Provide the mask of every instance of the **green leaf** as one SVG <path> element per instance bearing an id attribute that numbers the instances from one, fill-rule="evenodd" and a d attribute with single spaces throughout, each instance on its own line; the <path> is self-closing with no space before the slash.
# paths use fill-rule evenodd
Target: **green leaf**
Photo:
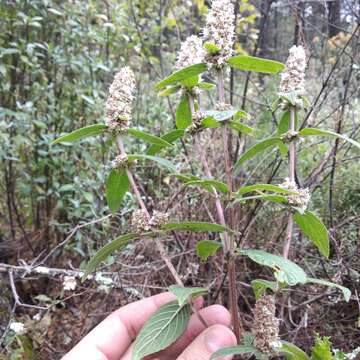
<path id="1" fill-rule="evenodd" d="M 302 350 L 295 345 L 289 342 L 283 341 L 281 341 L 282 345 L 280 352 L 283 352 L 284 349 L 285 357 L 289 360 L 310 360 L 309 356 Z"/>
<path id="2" fill-rule="evenodd" d="M 215 352 L 211 355 L 210 360 L 218 359 L 219 357 L 223 357 L 229 355 L 237 355 L 244 354 L 257 353 L 258 349 L 253 346 L 245 345 L 236 345 L 238 346 L 234 346 L 221 349 Z"/>
<path id="3" fill-rule="evenodd" d="M 270 289 L 275 292 L 278 290 L 278 286 L 277 282 L 265 280 L 263 279 L 256 279 L 252 281 L 251 282 L 251 286 L 254 292 L 255 296 L 256 299 L 260 298 L 262 295 L 266 290 L 266 289 Z"/>
<path id="4" fill-rule="evenodd" d="M 104 124 L 94 124 L 76 130 L 68 134 L 62 136 L 54 140 L 51 144 L 53 145 L 62 142 L 71 142 L 87 137 L 98 135 L 104 133 L 108 127 Z"/>
<path id="5" fill-rule="evenodd" d="M 171 84 L 174 84 L 189 78 L 193 77 L 202 73 L 207 70 L 206 64 L 202 63 L 197 64 L 191 65 L 175 72 L 170 75 L 166 78 L 156 84 L 156 89 L 160 89 Z"/>
<path id="6" fill-rule="evenodd" d="M 208 117 L 211 117 L 217 121 L 224 121 L 230 119 L 239 111 L 233 108 L 232 109 L 221 111 L 213 110 L 209 111 L 205 111 L 205 115 Z"/>
<path id="7" fill-rule="evenodd" d="M 239 253 L 248 256 L 252 260 L 257 263 L 261 265 L 267 266 L 273 269 L 277 275 L 277 279 L 290 285 L 295 285 L 299 283 L 305 284 L 307 280 L 307 276 L 303 269 L 293 262 L 280 256 L 268 253 L 262 250 L 250 249 L 246 250 L 238 250 Z"/>
<path id="8" fill-rule="evenodd" d="M 206 222 L 186 221 L 182 222 L 174 223 L 169 223 L 163 226 L 162 229 L 166 231 L 178 230 L 183 231 L 191 231 L 216 232 L 220 232 L 231 231 L 230 229 L 225 226 L 219 224 Z"/>
<path id="9" fill-rule="evenodd" d="M 180 307 L 187 303 L 189 299 L 192 299 L 202 295 L 208 292 L 208 289 L 199 287 L 187 288 L 182 286 L 177 285 L 173 285 L 169 286 L 169 291 L 173 293 L 176 297 Z"/>
<path id="10" fill-rule="evenodd" d="M 206 51 L 211 54 L 215 54 L 219 53 L 220 49 L 220 48 L 215 45 L 214 43 L 210 42 L 206 42 L 203 46 Z"/>
<path id="11" fill-rule="evenodd" d="M 231 58 L 227 61 L 230 66 L 236 69 L 247 71 L 251 71 L 263 73 L 269 73 L 276 74 L 284 69 L 285 65 L 279 62 L 271 60 L 255 57 L 243 55 L 239 55 Z"/>
<path id="12" fill-rule="evenodd" d="M 184 95 L 181 99 L 176 111 L 176 125 L 178 129 L 184 129 L 188 127 L 191 124 L 192 120 L 192 116 L 189 104 L 189 100 L 187 95 Z"/>
<path id="13" fill-rule="evenodd" d="M 206 261 L 209 257 L 214 255 L 222 246 L 222 244 L 218 242 L 211 240 L 203 240 L 199 242 L 198 242 L 196 246 L 196 251 L 198 256 L 199 256 L 202 261 Z"/>
<path id="14" fill-rule="evenodd" d="M 198 87 L 201 89 L 206 90 L 210 90 L 215 88 L 216 86 L 217 85 L 210 83 L 206 82 L 202 82 L 198 84 Z"/>
<path id="15" fill-rule="evenodd" d="M 125 169 L 120 171 L 116 170 L 112 170 L 109 174 L 106 183 L 106 197 L 108 205 L 111 211 L 115 212 L 119 209 L 122 199 L 125 194 L 129 189 L 130 185 L 128 177 Z"/>
<path id="16" fill-rule="evenodd" d="M 307 279 L 307 283 L 314 283 L 322 285 L 329 287 L 334 287 L 340 289 L 342 292 L 346 302 L 348 302 L 350 299 L 351 295 L 351 291 L 347 288 L 338 284 L 331 282 L 325 280 L 308 277 Z"/>
<path id="17" fill-rule="evenodd" d="M 322 338 L 317 335 L 316 338 L 314 347 L 312 349 L 312 353 L 311 360 L 331 360 L 333 359 L 332 355 L 330 338 L 328 337 L 322 337 Z"/>
<path id="18" fill-rule="evenodd" d="M 329 257 L 329 241 L 328 232 L 325 226 L 317 216 L 309 211 L 305 211 L 303 215 L 300 212 L 296 211 L 294 215 L 294 219 L 300 228 L 303 232 L 318 248 L 321 253 L 327 258 Z"/>
<path id="19" fill-rule="evenodd" d="M 272 137 L 263 140 L 249 148 L 237 161 L 235 164 L 235 168 L 239 167 L 241 164 L 255 156 L 259 153 L 262 152 L 268 148 L 279 144 L 283 142 L 282 141 L 279 137 Z"/>
<path id="20" fill-rule="evenodd" d="M 208 191 L 212 192 L 212 187 L 216 188 L 219 191 L 225 194 L 229 192 L 229 188 L 228 187 L 225 183 L 210 179 L 201 179 L 197 180 L 192 180 L 185 183 L 184 186 L 197 185 L 198 185 L 204 188 Z"/>
<path id="21" fill-rule="evenodd" d="M 250 135 L 254 132 L 254 129 L 238 121 L 234 120 L 229 120 L 228 122 L 228 126 L 233 129 L 241 133 L 244 133 Z"/>
<path id="22" fill-rule="evenodd" d="M 177 92 L 181 89 L 181 86 L 179 85 L 177 86 L 171 86 L 165 89 L 159 93 L 160 98 L 161 97 L 165 97 L 168 96 Z"/>
<path id="23" fill-rule="evenodd" d="M 184 130 L 180 129 L 175 129 L 161 136 L 161 140 L 162 139 L 170 143 L 172 143 L 176 141 L 177 139 L 181 138 L 184 134 Z M 152 155 L 152 156 L 159 152 L 160 150 L 164 148 L 164 146 L 154 144 L 150 146 L 146 153 L 148 155 Z"/>
<path id="24" fill-rule="evenodd" d="M 222 125 L 212 117 L 210 116 L 208 116 L 201 121 L 201 125 L 204 127 L 209 128 L 218 128 Z"/>
<path id="25" fill-rule="evenodd" d="M 339 134 L 335 132 L 327 130 L 318 129 L 314 128 L 304 128 L 306 129 L 302 129 L 299 133 L 300 136 L 309 136 L 314 135 L 335 137 L 346 141 L 350 143 L 359 149 L 360 149 L 360 143 L 350 138 L 345 134 Z"/>
<path id="26" fill-rule="evenodd" d="M 128 155 L 128 160 L 132 161 L 135 160 L 150 160 L 155 162 L 173 172 L 176 172 L 176 167 L 169 161 L 163 158 L 149 155 L 137 154 L 130 154 L 132 155 Z"/>
<path id="27" fill-rule="evenodd" d="M 170 143 L 165 140 L 161 138 L 134 128 L 130 128 L 129 130 L 128 128 L 128 133 L 137 138 L 144 140 L 149 143 L 157 145 L 164 147 L 168 146 L 172 146 Z"/>
<path id="28" fill-rule="evenodd" d="M 84 273 L 82 277 L 83 282 L 87 277 L 99 264 L 99 263 L 103 261 L 110 255 L 114 252 L 121 249 L 125 246 L 130 242 L 138 238 L 139 236 L 138 234 L 131 233 L 124 235 L 122 235 L 113 240 L 100 249 L 90 260 L 87 264 Z"/>
<path id="29" fill-rule="evenodd" d="M 264 200 L 271 201 L 277 203 L 288 203 L 288 201 L 286 197 L 281 195 L 266 194 L 262 194 L 253 196 L 243 197 L 241 195 L 237 195 L 235 192 L 235 199 L 234 203 L 242 203 L 247 201 L 256 200 Z"/>
<path id="30" fill-rule="evenodd" d="M 276 193 L 289 194 L 297 194 L 297 192 L 282 188 L 282 187 L 276 185 L 268 184 L 253 184 L 255 185 L 250 185 L 241 187 L 237 192 L 237 194 L 242 195 L 250 192 L 257 191 L 271 191 Z"/>
<path id="31" fill-rule="evenodd" d="M 138 335 L 135 341 L 132 356 L 132 360 L 140 360 L 144 357 L 162 350 L 166 348 L 177 340 L 184 332 L 187 326 L 190 316 L 190 309 L 189 305 L 179 306 L 178 301 L 174 301 L 164 305 L 153 315 L 148 320 Z"/>

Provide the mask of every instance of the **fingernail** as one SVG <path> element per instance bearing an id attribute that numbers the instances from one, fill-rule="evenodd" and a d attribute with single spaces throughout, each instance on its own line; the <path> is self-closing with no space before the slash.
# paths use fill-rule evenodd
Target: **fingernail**
<path id="1" fill-rule="evenodd" d="M 210 352 L 214 352 L 224 347 L 229 346 L 232 344 L 234 335 L 233 334 L 229 329 L 224 326 L 214 326 L 216 327 L 209 328 L 206 332 L 204 337 L 205 345 L 209 351 Z"/>

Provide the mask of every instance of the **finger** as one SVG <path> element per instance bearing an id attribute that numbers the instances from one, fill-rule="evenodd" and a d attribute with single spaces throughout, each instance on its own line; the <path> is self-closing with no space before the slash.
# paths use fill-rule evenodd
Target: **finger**
<path id="1" fill-rule="evenodd" d="M 156 354 L 156 359 L 165 360 L 171 360 L 175 359 L 205 328 L 204 326 L 196 314 L 193 314 L 190 319 L 186 330 L 182 336 L 173 344 L 167 349 Z M 217 324 L 221 324 L 225 326 L 229 326 L 231 322 L 231 318 L 230 314 L 227 309 L 220 305 L 213 305 L 200 310 L 199 313 L 209 326 Z M 122 360 L 131 360 L 132 347 L 131 346 L 122 358 Z"/>
<path id="2" fill-rule="evenodd" d="M 212 353 L 224 347 L 233 346 L 236 344 L 236 338 L 232 331 L 228 327 L 221 325 L 213 325 L 201 333 L 180 355 L 176 360 L 209 360 Z M 232 359 L 232 357 L 226 357 L 226 359 Z"/>
<path id="3" fill-rule="evenodd" d="M 80 359 L 93 360 L 118 360 L 126 350 L 134 339 L 148 318 L 163 305 L 175 298 L 173 294 L 169 293 L 163 293 L 128 305 L 119 309 L 111 314 L 102 322 L 96 327 L 65 356 L 62 360 L 76 360 Z"/>

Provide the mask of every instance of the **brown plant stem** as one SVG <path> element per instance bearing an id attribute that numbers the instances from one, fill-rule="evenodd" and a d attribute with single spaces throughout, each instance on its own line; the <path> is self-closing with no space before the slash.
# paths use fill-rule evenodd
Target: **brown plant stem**
<path id="1" fill-rule="evenodd" d="M 285 239 L 283 247 L 283 257 L 288 259 L 289 255 L 290 249 L 293 231 L 293 225 L 294 221 L 293 218 L 293 214 L 290 212 L 288 216 L 288 221 Z M 296 150 L 295 141 L 291 141 L 289 144 L 289 179 L 290 183 L 295 183 L 295 177 L 296 155 Z M 295 125 L 296 109 L 294 106 L 290 106 L 290 112 L 289 131 L 295 131 Z"/>
<path id="2" fill-rule="evenodd" d="M 241 340 L 243 332 L 243 326 L 239 315 L 237 291 L 236 277 L 235 256 L 234 252 L 235 248 L 235 243 L 232 235 L 229 234 L 228 263 L 229 296 L 231 316 L 232 316 L 232 321 L 234 332 L 239 344 Z M 232 168 L 229 154 L 228 141 L 228 129 L 222 124 L 222 130 L 223 148 L 225 163 L 225 167 L 227 182 L 230 195 L 232 192 Z M 224 71 L 222 68 L 218 72 L 218 96 L 220 103 L 225 103 Z M 234 228 L 235 223 L 234 210 L 231 206 L 229 210 L 230 220 L 230 228 Z"/>
<path id="3" fill-rule="evenodd" d="M 162 258 L 178 286 L 184 286 L 183 282 L 181 278 L 171 261 L 161 241 L 156 237 L 153 238 Z M 135 194 L 137 200 L 142 210 L 146 213 L 149 218 L 150 216 L 149 211 L 148 211 L 144 202 L 141 197 L 137 184 L 131 170 L 127 167 L 126 171 L 131 187 Z M 116 139 L 117 146 L 120 154 L 126 156 L 126 153 L 122 138 L 119 134 Z M 192 301 L 190 301 L 190 305 L 193 311 L 197 316 L 205 328 L 209 326 L 195 307 Z"/>

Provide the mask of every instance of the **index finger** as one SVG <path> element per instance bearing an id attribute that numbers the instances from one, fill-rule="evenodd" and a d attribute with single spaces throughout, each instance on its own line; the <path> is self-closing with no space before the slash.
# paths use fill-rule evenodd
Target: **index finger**
<path id="1" fill-rule="evenodd" d="M 164 304 L 175 299 L 174 294 L 168 293 L 163 293 L 132 303 L 121 308 L 112 313 L 79 342 L 62 360 L 76 360 L 80 359 L 93 360 L 118 360 L 130 345 L 148 318 L 160 308 Z"/>

